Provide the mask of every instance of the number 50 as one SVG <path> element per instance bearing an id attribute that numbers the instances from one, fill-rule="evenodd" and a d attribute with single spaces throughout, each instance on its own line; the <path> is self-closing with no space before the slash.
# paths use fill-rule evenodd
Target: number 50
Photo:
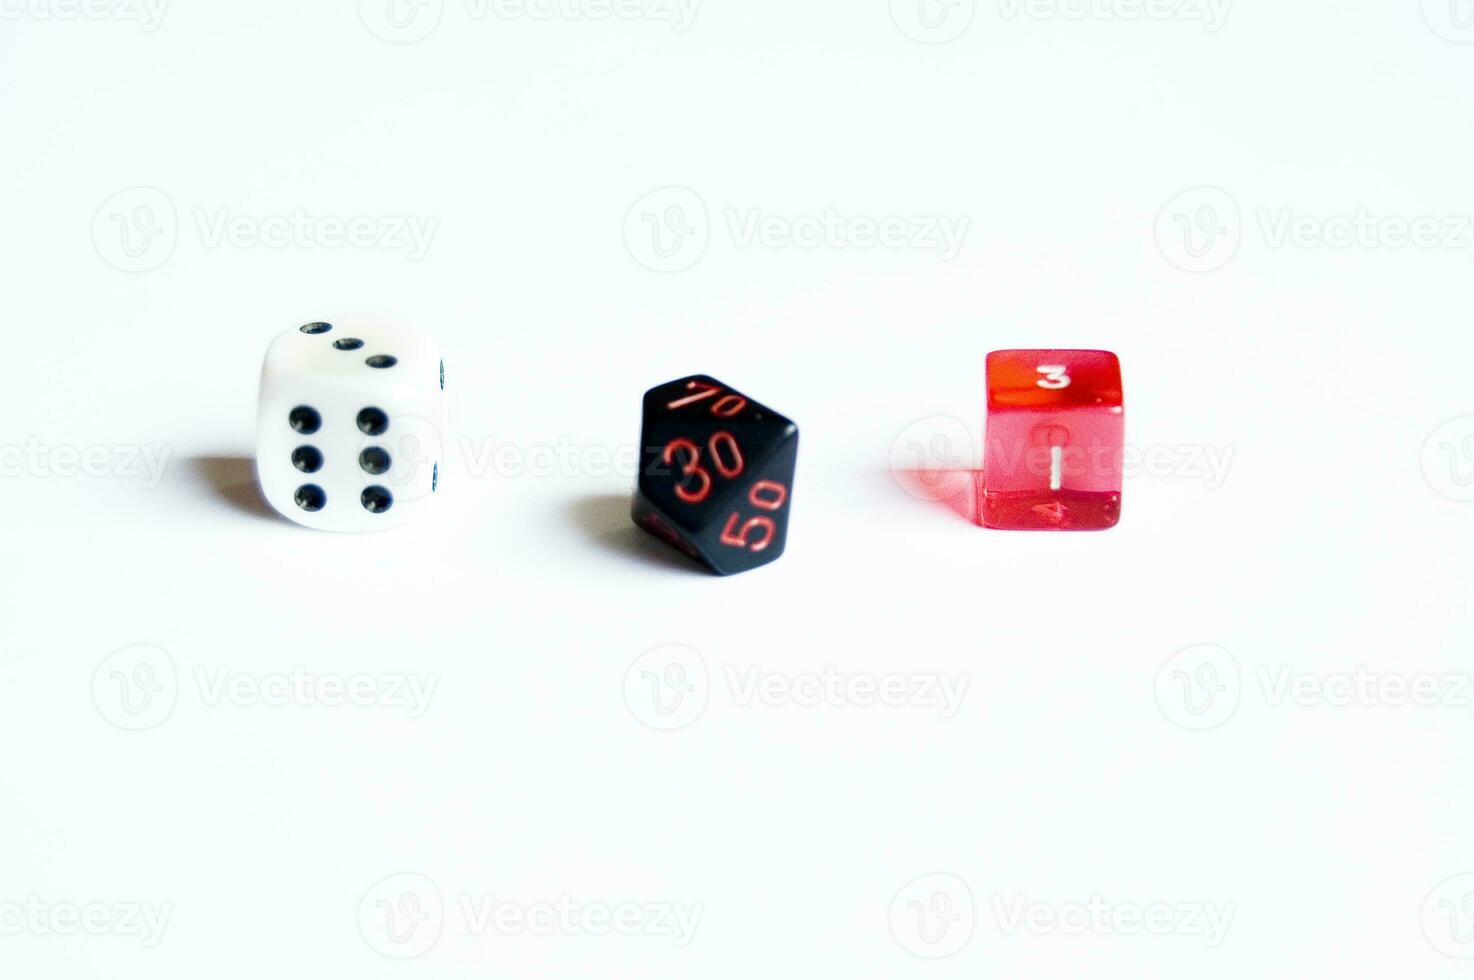
<path id="1" fill-rule="evenodd" d="M 729 517 L 720 538 L 721 544 L 760 553 L 770 545 L 776 533 L 776 524 L 769 516 L 754 516 L 738 527 L 741 514 L 734 511 Z M 764 480 L 754 484 L 747 498 L 755 508 L 768 511 L 779 511 L 786 502 L 787 488 L 783 485 L 772 481 Z"/>

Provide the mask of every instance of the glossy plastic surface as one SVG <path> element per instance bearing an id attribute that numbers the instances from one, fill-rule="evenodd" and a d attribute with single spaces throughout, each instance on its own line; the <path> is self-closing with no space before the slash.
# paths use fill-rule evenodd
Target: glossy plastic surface
<path id="1" fill-rule="evenodd" d="M 987 359 L 987 415 L 983 472 L 980 481 L 980 518 L 990 528 L 1017 530 L 1099 530 L 1115 526 L 1120 516 L 1124 435 L 1124 406 L 1119 360 L 1111 352 L 1090 350 L 1009 350 L 992 352 Z"/>
<path id="2" fill-rule="evenodd" d="M 798 447 L 798 428 L 792 421 L 708 375 L 695 375 L 651 389 L 644 397 L 639 479 L 632 514 L 635 524 L 722 575 L 745 572 L 776 560 L 785 550 Z"/>
<path id="3" fill-rule="evenodd" d="M 443 362 L 434 341 L 408 325 L 371 317 L 341 316 L 290 327 L 271 344 L 263 365 L 258 409 L 257 472 L 265 498 L 284 518 L 318 530 L 353 532 L 381 530 L 405 524 L 430 503 L 439 486 L 446 425 Z"/>

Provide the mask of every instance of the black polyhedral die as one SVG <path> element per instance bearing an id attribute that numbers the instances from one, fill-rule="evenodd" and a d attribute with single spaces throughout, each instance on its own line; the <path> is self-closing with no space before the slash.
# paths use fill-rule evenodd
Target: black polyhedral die
<path id="1" fill-rule="evenodd" d="M 776 560 L 784 552 L 798 448 L 798 428 L 792 421 L 707 375 L 695 375 L 653 388 L 644 395 L 640 469 L 632 516 L 640 527 L 722 575 L 744 572 Z"/>

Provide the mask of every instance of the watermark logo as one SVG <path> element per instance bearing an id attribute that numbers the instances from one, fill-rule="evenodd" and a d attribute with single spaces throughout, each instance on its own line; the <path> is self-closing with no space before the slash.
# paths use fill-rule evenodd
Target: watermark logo
<path id="1" fill-rule="evenodd" d="M 117 651 L 105 658 L 93 674 L 91 687 L 93 702 L 102 718 L 118 727 L 132 732 L 153 728 L 168 719 L 177 703 L 179 686 L 178 674 L 172 659 L 163 649 L 149 645 L 135 645 Z"/>
<path id="2" fill-rule="evenodd" d="M 1216 645 L 1198 645 L 1178 652 L 1163 665 L 1156 676 L 1155 693 L 1157 704 L 1165 717 L 1182 728 L 1195 731 L 1205 731 L 1219 727 L 1231 719 L 1238 708 L 1241 696 L 1242 679 L 1237 660 L 1228 650 Z"/>
<path id="3" fill-rule="evenodd" d="M 1457 710 L 1474 715 L 1474 673 L 1403 673 L 1378 671 L 1364 664 L 1348 670 L 1314 673 L 1297 669 L 1293 664 L 1255 664 L 1253 674 L 1259 697 L 1267 708 L 1338 709 L 1430 709 Z M 1188 730 L 1209 730 L 1229 722 L 1249 689 L 1235 657 L 1221 647 L 1206 645 L 1189 648 L 1172 657 L 1157 675 L 1155 685 L 1156 699 L 1165 717 Z"/>
<path id="4" fill-rule="evenodd" d="M 1152 902 L 1114 901 L 1098 895 L 1084 901 L 1044 902 L 1022 895 L 994 895 L 988 899 L 996 929 L 1003 936 L 1026 934 L 1036 936 L 1172 936 L 1199 940 L 1208 948 L 1216 948 L 1224 942 L 1237 911 L 1236 903 L 1190 902 Z"/>
<path id="5" fill-rule="evenodd" d="M 428 37 L 438 27 L 444 12 L 444 0 L 359 0 L 358 9 L 360 19 L 373 35 L 386 42 L 397 44 L 413 43 Z"/>
<path id="6" fill-rule="evenodd" d="M 528 444 L 498 441 L 492 438 L 459 437 L 456 445 L 466 471 L 472 479 L 479 479 L 489 474 L 508 479 L 603 478 L 615 476 L 633 479 L 639 474 L 639 450 L 635 444 L 610 445 L 581 443 L 564 436 L 555 442 Z"/>
<path id="7" fill-rule="evenodd" d="M 21 444 L 0 444 L 0 478 L 73 479 L 80 477 L 136 480 L 144 489 L 153 490 L 163 481 L 172 453 L 172 447 L 165 445 L 48 445 L 33 437 Z"/>
<path id="8" fill-rule="evenodd" d="M 831 207 L 810 213 L 778 214 L 759 208 L 727 208 L 724 212 L 727 233 L 735 249 L 863 251 L 875 250 L 932 253 L 945 263 L 954 260 L 961 252 L 972 224 L 968 215 L 902 214 L 881 215 L 848 214 Z M 662 273 L 680 272 L 691 268 L 703 258 L 714 234 L 706 201 L 690 188 L 666 187 L 643 196 L 627 213 L 623 228 L 625 243 L 632 257 L 645 268 Z"/>
<path id="9" fill-rule="evenodd" d="M 410 262 L 420 261 L 427 255 L 438 227 L 438 217 L 395 214 L 375 215 L 315 215 L 300 207 L 288 213 L 261 215 L 239 214 L 223 208 L 212 212 L 201 208 L 194 209 L 193 216 L 199 240 L 207 250 L 228 247 L 244 251 L 260 248 L 282 250 L 291 248 L 306 250 L 310 249 L 402 252 Z"/>
<path id="10" fill-rule="evenodd" d="M 761 666 L 726 664 L 723 671 L 732 700 L 739 707 L 763 706 L 773 708 L 799 707 L 924 709 L 934 711 L 941 720 L 955 719 L 962 707 L 972 679 L 968 676 L 925 673 L 876 675 L 846 672 L 831 664 L 816 672 L 783 673 L 764 670 Z"/>
<path id="11" fill-rule="evenodd" d="M 945 263 L 954 260 L 963 248 L 971 223 L 969 216 L 925 215 L 847 215 L 832 207 L 813 214 L 787 215 L 765 213 L 758 208 L 726 210 L 731 239 L 739 250 L 759 246 L 773 250 L 796 249 L 807 251 L 826 249 L 835 251 L 872 250 L 933 252 Z"/>
<path id="12" fill-rule="evenodd" d="M 1458 959 L 1474 959 L 1474 874 L 1463 874 L 1445 880 L 1428 894 L 1421 908 L 1421 922 L 1424 935 L 1435 950 L 1446 956 Z"/>
<path id="13" fill-rule="evenodd" d="M 1462 502 L 1474 501 L 1474 416 L 1464 416 L 1446 422 L 1432 433 L 1422 447 L 1421 460 L 1424 477 L 1433 490 L 1447 499 Z"/>
<path id="14" fill-rule="evenodd" d="M 1296 248 L 1307 251 L 1324 249 L 1336 251 L 1355 249 L 1396 251 L 1406 249 L 1474 252 L 1474 217 L 1467 215 L 1447 215 L 1425 214 L 1411 216 L 1379 213 L 1361 206 L 1352 213 L 1323 215 L 1300 213 L 1286 206 L 1275 210 L 1258 208 L 1258 220 L 1263 238 L 1270 249 Z"/>
<path id="15" fill-rule="evenodd" d="M 179 234 L 178 217 L 171 198 L 159 188 L 136 186 L 118 192 L 104 202 L 95 213 L 92 224 L 92 239 L 99 256 L 112 267 L 127 273 L 147 272 L 159 268 L 171 257 L 177 245 Z"/>
<path id="16" fill-rule="evenodd" d="M 689 647 L 672 644 L 652 649 L 636 660 L 627 671 L 624 680 L 624 697 L 626 705 L 635 718 L 651 728 L 663 731 L 672 731 L 684 728 L 696 722 L 705 711 L 709 700 L 709 674 L 706 662 L 699 652 Z"/>
<path id="17" fill-rule="evenodd" d="M 155 727 L 169 719 L 183 692 L 189 691 L 202 707 L 213 709 L 286 708 L 310 709 L 343 707 L 379 709 L 399 712 L 412 721 L 426 715 L 438 688 L 440 676 L 396 673 L 346 675 L 314 672 L 301 665 L 277 672 L 242 672 L 225 665 L 210 666 L 195 664 L 182 675 L 167 652 L 152 645 L 137 645 L 113 653 L 100 664 L 92 678 L 92 699 L 102 717 L 120 728 L 136 731 Z"/>
<path id="18" fill-rule="evenodd" d="M 458 904 L 467 932 L 474 936 L 518 937 L 525 936 L 603 937 L 612 934 L 627 937 L 637 936 L 669 940 L 676 949 L 686 948 L 694 939 L 705 912 L 704 904 L 660 901 L 642 902 L 618 902 L 584 901 L 565 894 L 555 900 L 523 902 L 506 900 L 494 895 L 460 895 Z"/>
<path id="19" fill-rule="evenodd" d="M 397 501 L 404 502 L 421 499 L 438 492 L 440 477 L 440 462 L 445 459 L 445 446 L 442 436 L 442 426 L 430 419 L 418 416 L 394 416 L 390 421 L 387 432 L 361 438 L 357 446 L 358 476 L 363 487 L 380 486 L 389 488 Z"/>
<path id="20" fill-rule="evenodd" d="M 424 955 L 437 944 L 444 926 L 444 906 L 440 892 L 435 883 L 423 875 L 406 873 L 387 877 L 370 888 L 361 900 L 358 912 L 359 931 L 367 945 L 379 954 L 392 959 L 413 959 Z"/>
<path id="21" fill-rule="evenodd" d="M 201 703 L 207 708 L 290 708 L 324 708 L 345 707 L 387 709 L 402 712 L 410 721 L 425 717 L 438 687 L 440 676 L 395 673 L 342 675 L 314 673 L 299 665 L 288 671 L 259 673 L 239 672 L 227 666 L 207 667 L 196 664 L 189 674 Z"/>
<path id="22" fill-rule="evenodd" d="M 1311 213 L 1288 206 L 1258 207 L 1252 209 L 1253 229 L 1267 250 L 1398 252 L 1407 250 L 1474 254 L 1474 214 L 1399 213 L 1359 206 L 1342 212 Z M 1214 272 L 1232 261 L 1248 230 L 1235 199 L 1221 188 L 1203 187 L 1187 191 L 1170 201 L 1157 216 L 1154 232 L 1159 250 L 1172 265 L 1189 272 Z"/>
<path id="23" fill-rule="evenodd" d="M 1094 440 L 1060 446 L 1069 433 L 1056 427 L 1039 427 L 1022 434 L 987 434 L 986 443 L 988 465 L 998 465 L 994 475 L 1031 476 L 1041 483 L 1057 476 L 1068 486 L 1084 481 L 1100 482 L 1119 479 L 1188 480 L 1201 483 L 1208 491 L 1217 491 L 1227 483 L 1238 454 L 1237 446 L 1187 443 L 1129 444 L 1119 447 Z M 940 415 L 918 420 L 902 430 L 889 448 L 889 470 L 903 489 L 922 500 L 943 501 L 975 493 L 978 474 L 977 453 L 970 426 L 955 417 Z"/>
<path id="24" fill-rule="evenodd" d="M 723 664 L 720 675 L 726 686 L 713 685 L 707 662 L 697 651 L 687 646 L 671 645 L 652 650 L 640 657 L 624 675 L 624 699 L 633 716 L 650 727 L 667 731 L 688 727 L 703 715 L 715 690 L 721 690 L 736 708 L 916 709 L 933 712 L 943 721 L 955 718 L 962 708 L 972 679 L 968 676 L 932 673 L 878 674 L 845 671 L 833 665 L 809 672 L 773 672 L 758 664 Z"/>
<path id="25" fill-rule="evenodd" d="M 167 10 L 169 0 L 6 0 L 0 3 L 0 20 L 9 21 L 32 20 L 40 22 L 68 22 L 78 20 L 137 23 L 145 33 L 151 33 L 160 26 Z"/>
<path id="26" fill-rule="evenodd" d="M 694 23 L 701 0 L 465 0 L 471 20 L 480 21 L 490 15 L 501 21 L 579 21 L 600 22 L 610 20 L 668 22 L 675 33 L 686 33 Z"/>
<path id="27" fill-rule="evenodd" d="M 998 0 L 1003 18 L 1012 22 L 1021 16 L 1036 20 L 1059 20 L 1077 22 L 1089 20 L 1134 22 L 1139 21 L 1201 23 L 1207 33 L 1216 33 L 1225 25 L 1233 0 Z"/>
<path id="28" fill-rule="evenodd" d="M 706 911 L 703 903 L 656 901 L 585 901 L 566 894 L 550 900 L 516 901 L 491 893 L 453 892 L 446 902 L 438 885 L 425 875 L 406 873 L 389 876 L 369 889 L 358 905 L 359 933 L 372 950 L 390 959 L 409 960 L 427 955 L 437 944 L 448 928 L 475 939 L 620 936 L 665 939 L 678 949 L 691 945 Z"/>
<path id="29" fill-rule="evenodd" d="M 921 499 L 932 501 L 948 501 L 969 496 L 976 492 L 977 448 L 970 427 L 954 416 L 937 415 L 918 420 L 900 432 L 891 445 L 888 462 L 891 474 L 906 492 Z"/>
<path id="30" fill-rule="evenodd" d="M 1224 943 L 1237 910 L 1236 903 L 1189 901 L 1118 901 L 1096 894 L 1084 900 L 1044 901 L 1022 894 L 990 894 L 985 907 L 976 908 L 969 884 L 953 874 L 933 874 L 919 877 L 901 889 L 890 904 L 891 933 L 902 948 L 919 958 L 938 959 L 955 955 L 967 945 L 980 925 L 1000 937 L 1035 936 L 1172 936 L 1199 941 L 1214 949 Z"/>
<path id="31" fill-rule="evenodd" d="M 571 22 L 640 21 L 669 23 L 675 33 L 684 33 L 692 27 L 698 12 L 700 0 L 464 0 L 455 8 L 469 23 L 478 24 L 490 19 L 500 22 L 541 22 L 560 21 Z M 408 44 L 424 40 L 440 27 L 445 10 L 444 0 L 359 0 L 359 17 L 373 35 L 389 43 Z"/>
<path id="32" fill-rule="evenodd" d="M 644 267 L 658 273 L 680 272 L 693 267 L 705 254 L 710 238 L 710 220 L 705 202 L 698 193 L 688 188 L 672 186 L 653 191 L 637 201 L 627 214 L 624 223 L 624 239 L 631 256 Z"/>
<path id="33" fill-rule="evenodd" d="M 891 445 L 889 456 L 890 469 L 894 472 L 920 471 L 931 472 L 970 468 L 977 465 L 977 449 L 970 426 L 954 416 L 936 415 L 917 420 L 900 432 Z"/>
<path id="34" fill-rule="evenodd" d="M 159 945 L 174 913 L 173 903 L 106 902 L 96 901 L 83 903 L 47 901 L 32 894 L 22 901 L 0 901 L 0 936 L 73 936 L 80 935 L 137 939 L 144 948 L 152 949 Z"/>
<path id="35" fill-rule="evenodd" d="M 1474 0 L 1422 0 L 1422 12 L 1425 21 L 1435 34 L 1448 41 L 1461 44 L 1474 44 Z"/>
<path id="36" fill-rule="evenodd" d="M 401 214 L 314 214 L 301 207 L 279 214 L 242 214 L 223 208 L 211 210 L 197 207 L 190 210 L 190 230 L 204 249 L 338 250 L 401 252 L 412 263 L 426 258 L 438 228 L 438 217 Z M 92 238 L 98 254 L 107 264 L 123 272 L 140 273 L 157 270 L 172 258 L 182 233 L 180 217 L 170 197 L 159 188 L 139 186 L 117 192 L 99 207 L 92 221 Z"/>
<path id="37" fill-rule="evenodd" d="M 1474 708 L 1474 675 L 1425 673 L 1413 675 L 1377 672 L 1363 665 L 1350 672 L 1333 672 L 1322 674 L 1296 672 L 1290 665 L 1259 665 L 1257 672 L 1260 690 L 1268 706 L 1277 708 L 1289 705 L 1305 708 L 1333 707 L 1390 708 L 1455 708 L 1467 710 Z"/>
<path id="38" fill-rule="evenodd" d="M 1155 225 L 1155 238 L 1160 253 L 1174 266 L 1187 272 L 1202 273 L 1215 271 L 1227 265 L 1236 255 L 1242 236 L 1242 219 L 1237 203 L 1226 191 L 1217 187 L 1203 186 L 1184 191 L 1173 198 L 1159 212 Z"/>
<path id="39" fill-rule="evenodd" d="M 892 900 L 889 912 L 890 929 L 895 941 L 907 952 L 923 959 L 941 959 L 955 955 L 967 945 L 974 933 L 976 912 L 971 890 L 965 881 L 953 874 L 935 873 L 918 877 L 899 890 Z"/>
<path id="40" fill-rule="evenodd" d="M 890 14 L 897 28 L 913 40 L 927 44 L 941 44 L 955 40 L 968 31 L 976 15 L 976 0 L 889 0 Z"/>

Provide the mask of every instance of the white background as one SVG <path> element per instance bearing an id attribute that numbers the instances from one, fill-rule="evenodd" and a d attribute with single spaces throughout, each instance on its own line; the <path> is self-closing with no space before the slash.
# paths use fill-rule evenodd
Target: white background
<path id="1" fill-rule="evenodd" d="M 647 3 L 648 16 L 595 18 L 597 0 L 540 15 L 460 0 L 390 10 L 387 2 L 119 5 L 3 0 L 0 45 L 3 587 L 0 591 L 0 972 L 15 977 L 507 977 L 1466 976 L 1474 938 L 1474 705 L 1470 692 L 1474 431 L 1469 300 L 1474 20 L 1462 0 L 1239 0 L 1228 5 L 920 0 L 704 0 L 688 24 Z M 261 511 L 250 466 L 258 363 L 279 330 L 344 309 L 413 319 L 446 348 L 454 435 L 437 511 L 409 530 L 361 538 L 310 533 Z M 1018 346 L 1102 347 L 1122 356 L 1130 447 L 1157 455 L 1129 478 L 1118 529 L 1074 536 L 988 532 L 903 489 L 889 469 L 917 444 L 961 458 L 980 437 L 985 352 Z M 628 526 L 629 474 L 606 457 L 633 446 L 648 385 L 707 371 L 796 419 L 804 431 L 788 554 L 777 564 L 731 580 L 704 576 Z M 863 244 L 868 222 L 967 220 L 961 251 Z M 695 935 L 591 933 L 628 903 L 701 912 Z M 423 255 L 393 238 L 334 245 L 333 223 L 408 218 L 435 224 Z M 891 705 L 855 703 L 895 675 L 967 685 L 955 716 L 917 695 Z M 501 930 L 465 913 L 496 902 L 504 921 L 562 897 L 595 918 Z M 781 690 L 829 668 L 858 684 L 810 700 Z M 784 236 L 830 208 L 848 232 L 807 246 Z M 391 690 L 407 674 L 436 686 L 416 711 Z M 327 684 L 274 697 L 274 680 L 296 669 Z M 337 705 L 333 687 L 363 679 L 383 696 Z M 130 925 L 128 905 L 168 916 L 161 936 Z M 1230 915 L 1224 936 L 1196 928 L 1196 906 Z M 1408 704 L 1400 689 L 1428 675 L 1436 704 Z M 321 238 L 271 236 L 296 214 Z M 1427 216 L 1439 234 L 1410 244 L 1406 225 Z M 67 911 L 97 917 L 93 936 L 67 927 Z M 1165 936 L 1132 924 L 1166 914 Z M 129 460 L 168 453 L 160 473 Z M 1092 900 L 1115 917 L 1078 920 Z"/>

